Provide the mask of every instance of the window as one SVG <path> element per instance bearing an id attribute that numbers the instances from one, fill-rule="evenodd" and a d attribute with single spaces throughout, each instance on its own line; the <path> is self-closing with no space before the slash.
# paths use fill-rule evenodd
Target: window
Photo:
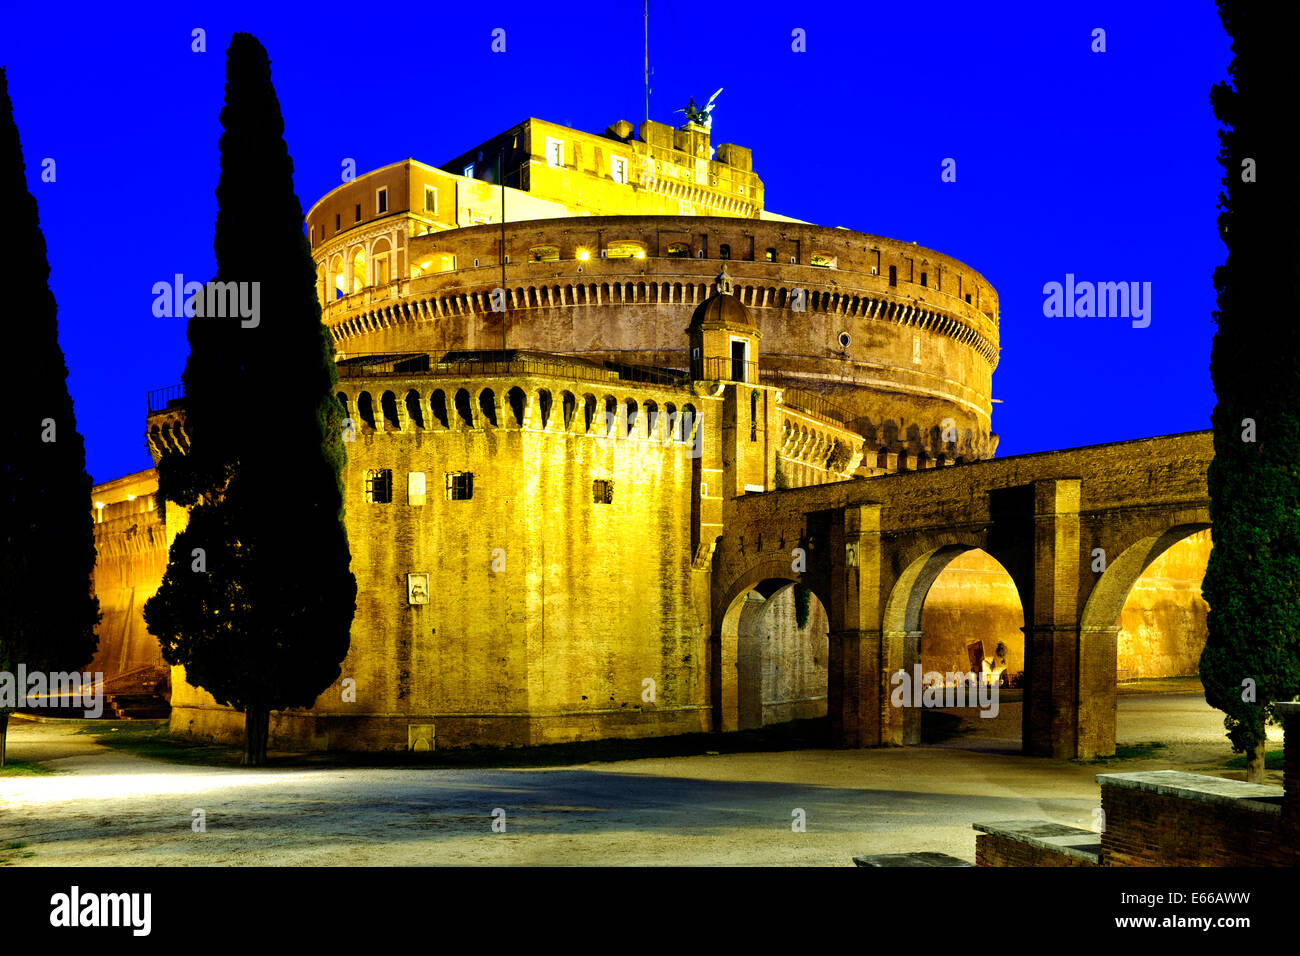
<path id="1" fill-rule="evenodd" d="M 776 254 L 776 250 L 773 246 L 766 249 L 765 256 L 765 260 L 771 262 L 775 261 Z"/>
<path id="2" fill-rule="evenodd" d="M 335 227 L 336 233 L 340 231 L 341 225 L 341 214 L 336 214 L 335 219 Z"/>
<path id="3" fill-rule="evenodd" d="M 645 248 L 642 243 L 633 241 L 616 241 L 610 243 L 605 251 L 605 258 L 645 258 Z"/>
<path id="4" fill-rule="evenodd" d="M 473 490 L 473 474 L 468 472 L 452 472 L 446 474 L 446 495 L 448 500 L 468 500 L 472 498 Z"/>
<path id="5" fill-rule="evenodd" d="M 813 253 L 811 256 L 811 264 L 813 267 L 826 268 L 830 268 L 834 266 L 834 261 L 832 257 L 823 253 Z"/>
<path id="6" fill-rule="evenodd" d="M 465 166 L 463 170 L 463 176 L 470 178 L 474 178 L 475 172 L 475 165 L 471 163 Z"/>
<path id="7" fill-rule="evenodd" d="M 969 304 L 972 300 L 971 299 L 971 294 L 967 293 L 965 296 L 965 302 Z"/>
<path id="8" fill-rule="evenodd" d="M 751 391 L 750 412 L 751 425 L 750 430 L 750 442 L 757 441 L 757 422 L 758 400 L 759 396 L 757 390 Z"/>
<path id="9" fill-rule="evenodd" d="M 889 268 L 889 278 L 888 282 L 889 286 L 897 286 L 897 267 L 892 265 Z"/>
<path id="10" fill-rule="evenodd" d="M 386 214 L 388 210 L 388 192 L 386 187 L 377 190 L 376 197 L 376 215 Z"/>
<path id="11" fill-rule="evenodd" d="M 923 287 L 928 286 L 928 277 L 927 272 L 922 271 L 920 274 L 920 283 Z"/>
<path id="12" fill-rule="evenodd" d="M 731 257 L 731 250 L 729 244 L 723 244 L 719 245 L 719 251 L 718 258 L 724 260 L 729 260 Z"/>
<path id="13" fill-rule="evenodd" d="M 361 204 L 357 203 L 355 206 L 355 215 L 354 222 L 361 222 L 362 217 Z"/>
<path id="14" fill-rule="evenodd" d="M 311 226 L 309 230 L 309 241 L 312 246 L 316 245 L 315 244 L 314 233 L 314 226 Z"/>
<path id="15" fill-rule="evenodd" d="M 387 253 L 374 258 L 374 284 L 377 285 L 387 284 L 389 281 Z"/>
<path id="16" fill-rule="evenodd" d="M 564 167 L 564 145 L 562 140 L 548 137 L 546 139 L 546 157 L 548 166 L 557 167 Z"/>
<path id="17" fill-rule="evenodd" d="M 529 249 L 529 260 L 533 262 L 547 262 L 559 260 L 559 248 L 554 246 L 536 246 Z"/>
<path id="18" fill-rule="evenodd" d="M 392 474 L 391 469 L 377 469 L 366 472 L 366 501 L 370 503 L 392 503 Z"/>
<path id="19" fill-rule="evenodd" d="M 611 504 L 613 495 L 613 480 L 598 479 L 593 481 L 593 502 L 597 504 Z"/>
<path id="20" fill-rule="evenodd" d="M 437 192 L 435 188 L 430 186 L 424 186 L 424 211 L 437 215 Z"/>
<path id="21" fill-rule="evenodd" d="M 610 159 L 611 165 L 611 178 L 616 182 L 622 184 L 627 184 L 627 177 L 626 158 L 614 156 Z"/>
<path id="22" fill-rule="evenodd" d="M 668 248 L 668 257 L 675 258 L 690 258 L 690 249 L 688 245 L 684 243 L 671 243 Z"/>

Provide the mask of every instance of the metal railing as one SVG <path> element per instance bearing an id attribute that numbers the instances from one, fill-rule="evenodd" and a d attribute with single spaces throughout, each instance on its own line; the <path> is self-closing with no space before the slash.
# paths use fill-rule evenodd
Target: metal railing
<path id="1" fill-rule="evenodd" d="M 451 362 L 433 362 L 430 356 L 410 353 L 369 354 L 356 360 L 346 360 L 338 365 L 340 380 L 379 378 L 407 375 L 423 377 L 500 376 L 537 374 L 577 381 L 604 382 L 628 381 L 672 387 L 681 387 L 689 382 L 689 376 L 681 371 L 605 362 L 602 366 L 586 365 L 507 352 L 478 352 L 465 359 Z"/>
<path id="2" fill-rule="evenodd" d="M 166 410 L 181 402 L 184 397 L 184 387 L 180 384 L 152 390 L 147 393 L 147 406 L 149 415 Z"/>

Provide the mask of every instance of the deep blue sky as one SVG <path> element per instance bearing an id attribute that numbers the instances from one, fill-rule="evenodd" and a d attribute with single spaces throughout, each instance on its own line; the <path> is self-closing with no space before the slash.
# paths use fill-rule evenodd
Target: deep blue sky
<path id="1" fill-rule="evenodd" d="M 1212 269 L 1225 257 L 1215 224 L 1220 171 L 1209 88 L 1227 75 L 1229 43 L 1210 0 L 1174 3 L 742 3 L 705 9 L 682 0 L 651 0 L 652 116 L 673 122 L 672 110 L 721 88 L 713 139 L 749 146 L 774 212 L 919 243 L 963 260 L 988 278 L 1001 295 L 1002 362 L 994 376 L 994 422 L 1003 455 L 1205 428 L 1214 402 L 1207 367 L 1213 324 Z M 0 4 L 0 49 L 47 244 L 70 385 L 92 475 L 97 482 L 150 466 L 142 437 L 146 390 L 179 382 L 187 351 L 184 320 L 153 317 L 151 286 L 178 273 L 203 282 L 215 271 L 212 244 L 226 45 L 233 30 L 252 31 L 269 51 L 303 210 L 340 182 L 340 162 L 353 156 L 360 172 L 411 156 L 437 165 L 529 115 L 592 131 L 643 116 L 641 0 L 558 6 L 538 3 L 333 5 L 229 1 L 219 4 Z M 1042 285 L 1069 272 L 1084 280 L 1152 282 L 1152 323 L 1137 330 L 1125 319 L 1044 318 Z M 489 52 L 494 27 L 507 30 L 507 53 Z M 957 183 L 940 182 L 940 163 L 957 159 Z M 189 50 L 194 27 L 207 30 L 207 53 Z M 1107 53 L 1089 51 L 1095 27 L 1106 29 Z M 790 51 L 794 28 L 806 30 L 807 53 Z M 40 181 L 45 156 L 57 162 L 57 182 Z"/>

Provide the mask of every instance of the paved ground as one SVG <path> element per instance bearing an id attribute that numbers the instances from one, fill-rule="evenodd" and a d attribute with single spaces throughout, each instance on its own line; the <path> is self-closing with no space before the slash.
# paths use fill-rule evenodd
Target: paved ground
<path id="1" fill-rule="evenodd" d="M 1095 773 L 1159 768 L 1200 769 L 1227 757 L 1220 716 L 1197 695 L 1126 694 L 1119 699 L 1120 744 L 1159 740 L 1171 745 L 1159 757 L 1100 766 L 1022 757 L 1008 751 L 1018 735 L 1019 704 L 1005 704 L 998 720 L 982 720 L 968 711 L 959 734 L 939 744 L 912 748 L 853 751 L 813 750 L 656 758 L 549 769 L 413 768 L 238 769 L 188 766 L 154 760 L 100 746 L 68 724 L 10 721 L 9 757 L 43 762 L 54 774 L 0 777 L 0 857 L 15 865 L 422 865 L 426 864 L 695 865 L 849 865 L 854 854 L 930 850 L 974 861 L 973 822 L 1037 817 L 1089 827 L 1098 796 Z M 505 811 L 505 833 L 492 832 L 493 810 Z M 206 833 L 191 828 L 195 809 L 204 810 Z M 796 810 L 806 816 L 806 832 L 792 832 Z"/>

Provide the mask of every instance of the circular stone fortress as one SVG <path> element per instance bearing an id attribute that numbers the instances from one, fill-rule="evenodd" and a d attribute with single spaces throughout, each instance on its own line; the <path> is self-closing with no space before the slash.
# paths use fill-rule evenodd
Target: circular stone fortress
<path id="1" fill-rule="evenodd" d="M 306 216 L 324 316 L 338 352 L 340 399 L 352 424 L 344 481 L 346 517 L 359 592 L 350 650 L 337 681 L 310 708 L 273 714 L 271 746 L 376 749 L 514 745 L 708 731 L 717 726 L 718 688 L 742 674 L 742 727 L 827 714 L 827 610 L 790 586 L 749 594 L 740 626 L 759 636 L 730 664 L 710 652 L 713 556 L 738 498 L 747 494 L 980 461 L 994 455 L 990 380 L 998 359 L 998 296 L 981 275 L 957 260 L 913 244 L 770 214 L 747 148 L 711 142 L 705 126 L 617 123 L 598 136 L 531 119 L 437 168 L 408 159 L 361 176 L 319 199 Z M 116 496 L 98 509 L 103 553 L 125 555 L 97 571 L 97 580 L 132 589 L 121 627 L 139 650 L 139 607 L 155 588 L 183 512 L 154 513 L 145 474 L 111 484 Z M 220 706 L 172 669 L 172 730 L 233 741 L 242 733 L 242 716 Z M 1012 607 L 949 636 L 957 658 L 973 635 L 1012 672 L 1023 662 L 1023 639 Z M 187 450 L 183 395 L 165 389 L 151 396 L 148 433 L 155 459 Z M 133 544 L 104 549 L 130 520 Z"/>

